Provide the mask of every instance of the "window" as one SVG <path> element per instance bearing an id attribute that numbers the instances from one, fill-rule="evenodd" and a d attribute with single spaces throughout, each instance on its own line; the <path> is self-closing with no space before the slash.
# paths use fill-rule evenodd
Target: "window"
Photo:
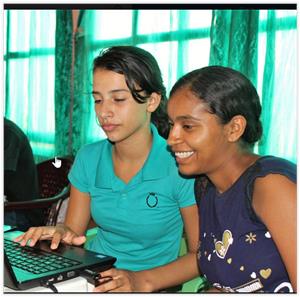
<path id="1" fill-rule="evenodd" d="M 267 145 L 267 150 L 268 154 L 284 157 L 296 163 L 297 155 L 296 147 L 297 139 L 297 114 L 296 110 L 297 106 L 297 67 L 295 67 L 295 61 L 297 61 L 297 43 L 296 10 L 275 10 L 276 25 L 274 29 L 275 33 L 274 40 L 274 58 L 271 63 L 274 63 L 274 82 L 275 90 L 272 99 L 272 105 L 269 111 L 270 117 L 266 120 L 269 122 L 270 130 L 268 139 L 265 139 L 264 145 Z M 266 38 L 267 26 L 266 20 L 270 11 L 266 10 L 260 10 L 260 25 L 258 45 L 258 68 L 257 89 L 261 99 L 262 98 L 262 92 L 266 56 L 270 53 L 266 51 L 267 42 Z M 257 144 L 254 152 L 258 152 Z M 266 109 L 267 107 L 263 102 L 263 108 Z"/>
<path id="2" fill-rule="evenodd" d="M 21 10 L 13 9 L 4 11 L 7 40 L 4 45 L 5 89 L 5 115 L 19 125 L 29 137 L 35 155 L 53 156 L 55 149 L 55 85 L 55 44 L 56 10 Z M 213 10 L 189 9 L 121 9 L 83 10 L 84 33 L 87 40 L 89 78 L 91 83 L 92 67 L 92 60 L 98 55 L 100 50 L 115 45 L 137 45 L 151 52 L 157 60 L 160 66 L 167 92 L 179 77 L 192 70 L 209 64 L 210 50 L 210 29 Z M 270 111 L 270 131 L 268 139 L 267 153 L 288 158 L 296 162 L 296 110 L 297 103 L 296 86 L 297 69 L 294 64 L 297 59 L 297 23 L 296 10 L 272 10 L 275 14 L 275 32 L 273 57 L 275 91 L 272 97 L 272 111 Z M 259 20 L 257 90 L 262 99 L 265 66 L 265 62 L 270 52 L 266 32 L 269 30 L 267 26 L 268 18 L 271 10 L 259 10 Z M 86 130 L 87 136 L 84 141 L 93 142 L 106 136 L 96 123 L 93 101 L 89 100 L 89 108 L 84 110 L 90 119 Z M 91 89 L 85 91 L 90 93 Z"/>
<path id="3" fill-rule="evenodd" d="M 5 56 L 6 80 L 5 91 L 6 95 L 5 114 L 8 118 L 15 122 L 27 135 L 30 140 L 33 151 L 35 155 L 53 155 L 54 149 L 55 122 L 54 117 L 55 63 L 55 24 L 56 26 L 55 10 L 6 10 L 4 14 L 7 31 L 7 37 L 5 45 Z"/>

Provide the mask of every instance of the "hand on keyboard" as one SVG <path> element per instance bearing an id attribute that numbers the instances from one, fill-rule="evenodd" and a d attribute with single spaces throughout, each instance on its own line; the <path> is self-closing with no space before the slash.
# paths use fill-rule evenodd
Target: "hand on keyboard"
<path id="1" fill-rule="evenodd" d="M 68 258 L 64 256 L 51 253 L 41 249 L 36 249 L 33 247 L 21 247 L 18 243 L 11 241 L 5 238 L 4 241 L 5 253 L 9 260 L 11 265 L 25 271 L 37 274 L 49 272 L 74 266 L 75 265 L 81 264 L 81 262 Z"/>
<path id="2" fill-rule="evenodd" d="M 50 249 L 56 249 L 61 241 L 68 244 L 73 245 L 81 245 L 85 242 L 86 238 L 85 236 L 79 236 L 73 231 L 68 227 L 62 224 L 57 224 L 59 225 L 53 226 L 31 227 L 23 234 L 19 236 L 14 239 L 15 242 L 19 242 L 21 246 L 25 246 L 28 243 L 29 246 L 34 246 L 38 240 L 51 239 L 51 244 Z"/>

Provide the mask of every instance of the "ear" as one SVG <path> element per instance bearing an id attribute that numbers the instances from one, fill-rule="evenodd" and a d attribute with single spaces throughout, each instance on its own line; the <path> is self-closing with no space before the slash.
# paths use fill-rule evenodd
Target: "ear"
<path id="1" fill-rule="evenodd" d="M 147 102 L 147 111 L 152 113 L 153 112 L 156 110 L 160 103 L 161 99 L 161 95 L 157 93 L 153 92 L 150 96 Z"/>
<path id="2" fill-rule="evenodd" d="M 240 139 L 244 132 L 247 124 L 247 122 L 244 116 L 240 115 L 236 115 L 231 119 L 229 123 L 226 124 L 226 126 L 227 138 L 229 142 L 236 142 Z"/>

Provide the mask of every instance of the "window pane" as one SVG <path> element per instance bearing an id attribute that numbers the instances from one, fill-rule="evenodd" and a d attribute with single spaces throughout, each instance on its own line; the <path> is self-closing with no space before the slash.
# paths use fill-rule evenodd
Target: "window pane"
<path id="1" fill-rule="evenodd" d="M 276 18 L 280 18 L 285 17 L 295 16 L 297 15 L 297 11 L 295 10 L 276 10 Z"/>
<path id="2" fill-rule="evenodd" d="M 20 125 L 21 125 L 23 130 L 28 131 L 27 119 L 28 113 L 24 117 L 23 111 L 26 114 L 28 103 L 28 87 L 27 89 L 28 81 L 28 77 L 27 72 L 29 63 L 29 59 L 15 59 L 13 60 L 9 60 L 9 67 L 10 75 L 8 83 L 9 85 L 8 90 L 9 88 L 9 111 L 8 118 L 12 119 Z M 22 110 L 23 112 L 19 112 Z"/>
<path id="3" fill-rule="evenodd" d="M 8 51 L 28 51 L 29 49 L 29 40 L 28 35 L 29 37 L 30 19 L 30 11 L 28 10 L 23 11 L 15 10 L 11 10 L 10 13 L 10 26 L 9 47 Z"/>
<path id="4" fill-rule="evenodd" d="M 35 10 L 37 11 L 32 11 L 32 15 L 34 12 L 35 23 L 32 22 L 32 26 L 36 26 L 36 30 L 35 39 L 31 41 L 31 47 L 36 48 L 55 48 L 55 40 L 56 18 L 56 14 L 54 10 Z"/>
<path id="5" fill-rule="evenodd" d="M 137 34 L 149 34 L 154 33 L 167 32 L 177 30 L 178 26 L 178 11 L 174 10 L 140 10 L 139 13 Z"/>
<path id="6" fill-rule="evenodd" d="M 259 17 L 260 21 L 268 19 L 267 18 L 268 14 L 268 10 L 259 10 Z"/>
<path id="7" fill-rule="evenodd" d="M 55 96 L 54 91 L 55 89 L 54 84 L 55 70 L 54 66 L 55 64 L 55 60 L 54 56 L 45 56 L 47 57 L 30 58 L 30 68 L 29 70 L 32 75 L 28 85 L 29 85 L 30 97 L 30 109 L 31 115 L 30 119 L 31 127 L 32 132 L 49 133 L 54 133 L 55 129 L 54 108 Z M 69 96 L 64 99 L 69 100 Z"/>
<path id="8" fill-rule="evenodd" d="M 6 32 L 3 34 L 3 53 L 6 54 L 6 39 L 7 41 L 6 37 L 7 37 L 6 35 L 8 34 L 5 34 Z M 7 28 L 7 10 L 5 10 L 4 13 L 4 20 L 3 24 L 5 29 Z"/>
<path id="9" fill-rule="evenodd" d="M 55 35 L 56 19 L 54 10 L 31 10 L 10 10 L 10 30 L 9 51 L 28 51 L 34 48 L 55 48 Z"/>
<path id="10" fill-rule="evenodd" d="M 276 16 L 276 18 L 280 18 L 293 16 L 297 16 L 297 11 L 295 10 L 275 10 Z M 260 10 L 259 12 L 259 16 L 260 20 L 267 20 L 268 12 L 268 10 Z"/>
<path id="11" fill-rule="evenodd" d="M 206 28 L 211 26 L 212 10 L 190 10 L 189 13 L 189 23 L 188 27 L 191 28 Z"/>
<path id="12" fill-rule="evenodd" d="M 26 131 L 30 131 L 36 133 L 54 133 L 55 128 L 54 115 L 54 61 L 54 56 L 34 58 L 28 59 L 18 59 L 10 60 L 9 64 L 10 70 L 9 88 L 10 108 L 9 118 L 13 119 Z"/>
<path id="13" fill-rule="evenodd" d="M 264 71 L 265 62 L 266 46 L 266 34 L 264 31 L 263 33 L 259 33 L 258 42 L 258 58 L 257 81 L 257 91 L 259 95 L 260 99 L 261 102 L 262 98 L 262 87 Z"/>
<path id="14" fill-rule="evenodd" d="M 198 68 L 208 66 L 209 61 L 210 45 L 210 40 L 209 38 L 206 38 L 202 39 L 197 39 L 188 41 L 187 54 L 186 56 L 188 60 L 183 62 L 186 63 L 186 68 L 185 72 L 188 72 Z"/>
<path id="15" fill-rule="evenodd" d="M 294 145 L 296 142 L 296 133 L 295 129 L 291 129 L 287 130 L 283 123 L 289 122 L 289 127 L 296 127 L 297 120 L 296 118 L 297 114 L 296 110 L 297 102 L 297 68 L 292 66 L 297 59 L 297 30 L 281 30 L 276 32 L 275 43 L 275 55 L 274 84 L 276 92 L 273 95 L 272 113 L 277 115 L 275 117 L 270 117 L 270 125 L 271 129 L 269 133 L 273 137 L 265 140 L 268 144 L 268 153 L 286 158 L 292 161 L 296 162 L 296 146 Z M 258 67 L 257 90 L 261 100 L 262 100 L 262 87 L 265 63 L 266 49 L 266 33 L 259 33 L 258 52 Z M 254 152 L 258 152 L 257 145 Z M 286 136 L 289 135 L 288 142 Z M 289 51 L 285 51 L 288 47 Z"/>
<path id="16" fill-rule="evenodd" d="M 277 87 L 274 93 L 273 110 L 277 117 L 272 117 L 271 123 L 272 131 L 272 137 L 275 137 L 276 141 L 271 148 L 271 153 L 288 158 L 292 160 L 296 157 L 296 145 L 290 145 L 296 143 L 296 132 L 294 128 L 289 131 L 283 131 L 281 123 L 289 122 L 289 127 L 297 127 L 297 114 L 296 110 L 297 104 L 297 67 L 294 67 L 294 64 L 297 59 L 297 30 L 290 30 L 288 31 L 276 31 L 275 56 L 274 86 L 282 86 L 279 88 Z"/>
<path id="17" fill-rule="evenodd" d="M 132 32 L 132 10 L 96 10 L 94 18 L 95 21 L 94 26 L 95 30 L 94 31 L 94 40 L 106 40 L 122 38 L 130 37 Z"/>
<path id="18" fill-rule="evenodd" d="M 178 54 L 177 49 L 177 42 L 161 42 L 157 43 L 144 44 L 136 45 L 150 52 L 156 59 L 159 65 L 160 69 L 162 73 L 163 81 L 168 93 L 172 85 L 176 81 L 177 67 L 177 58 Z"/>

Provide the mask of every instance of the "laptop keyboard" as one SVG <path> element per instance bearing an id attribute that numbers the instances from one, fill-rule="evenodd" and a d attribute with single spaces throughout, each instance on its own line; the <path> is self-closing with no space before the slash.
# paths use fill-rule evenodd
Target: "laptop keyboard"
<path id="1" fill-rule="evenodd" d="M 14 266 L 26 271 L 36 274 L 45 273 L 74 266 L 75 265 L 81 264 L 81 262 L 64 257 L 51 253 L 27 246 L 22 247 L 19 243 L 14 242 L 10 240 L 4 239 L 4 245 L 6 254 L 12 266 Z"/>

